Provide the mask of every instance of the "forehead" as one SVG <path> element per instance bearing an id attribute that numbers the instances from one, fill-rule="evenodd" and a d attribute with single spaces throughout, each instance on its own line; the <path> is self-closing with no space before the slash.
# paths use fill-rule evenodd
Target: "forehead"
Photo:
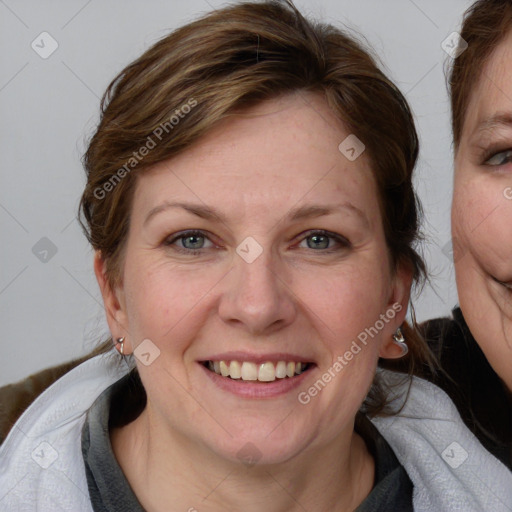
<path id="1" fill-rule="evenodd" d="M 222 121 L 197 143 L 180 155 L 141 174 L 138 180 L 135 197 L 136 209 L 148 210 L 154 207 L 155 203 L 188 197 L 208 204 L 221 203 L 225 211 L 235 210 L 242 211 L 251 207 L 264 209 L 273 208 L 288 208 L 301 199 L 321 199 L 329 203 L 349 197 L 355 202 L 363 203 L 370 201 L 375 205 L 376 188 L 368 158 L 364 153 L 354 161 L 347 159 L 337 147 L 350 133 L 330 109 L 322 95 L 303 92 L 264 102 L 247 111 L 237 113 Z"/>

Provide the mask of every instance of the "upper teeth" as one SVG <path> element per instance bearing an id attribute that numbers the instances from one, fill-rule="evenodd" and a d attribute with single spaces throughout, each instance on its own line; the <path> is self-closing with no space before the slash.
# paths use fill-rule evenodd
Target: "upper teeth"
<path id="1" fill-rule="evenodd" d="M 261 364 L 257 364 L 252 362 L 224 361 L 208 361 L 208 368 L 216 373 L 225 377 L 229 377 L 233 379 L 240 379 L 246 381 L 255 381 L 268 382 L 273 381 L 277 378 L 293 377 L 295 374 L 300 375 L 307 365 L 305 363 L 280 361 L 275 364 L 272 362 L 266 362 Z"/>

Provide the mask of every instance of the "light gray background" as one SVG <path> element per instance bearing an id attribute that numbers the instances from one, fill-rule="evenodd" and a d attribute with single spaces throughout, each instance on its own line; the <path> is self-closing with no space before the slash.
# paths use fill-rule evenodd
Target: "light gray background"
<path id="1" fill-rule="evenodd" d="M 108 333 L 99 290 L 92 269 L 92 252 L 75 219 L 78 202 L 85 180 L 80 161 L 87 139 L 97 123 L 100 97 L 111 80 L 121 69 L 169 31 L 224 3 L 216 0 L 163 0 L 139 1 L 113 0 L 0 0 L 0 173 L 0 227 L 2 235 L 0 275 L 0 385 L 19 379 L 36 370 L 84 354 Z M 338 25 L 345 24 L 362 32 L 381 58 L 387 72 L 403 91 L 414 110 L 421 142 L 421 152 L 416 183 L 425 211 L 424 231 L 428 239 L 422 248 L 430 270 L 433 287 L 427 287 L 415 301 L 418 320 L 447 314 L 457 302 L 453 268 L 446 245 L 450 240 L 449 218 L 452 187 L 452 151 L 444 68 L 449 58 L 440 45 L 459 26 L 462 14 L 471 2 L 463 0 L 295 0 L 304 13 Z M 58 48 L 48 59 L 43 59 L 31 48 L 31 43 L 45 30 L 58 42 Z M 58 250 L 47 262 L 39 261 L 32 248 L 43 237 L 48 237 Z"/>

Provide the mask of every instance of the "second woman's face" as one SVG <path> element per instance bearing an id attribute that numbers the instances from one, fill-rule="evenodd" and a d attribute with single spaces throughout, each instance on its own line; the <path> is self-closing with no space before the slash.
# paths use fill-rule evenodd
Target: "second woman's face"
<path id="1" fill-rule="evenodd" d="M 299 94 L 264 103 L 243 115 L 230 117 L 187 152 L 144 173 L 138 181 L 132 207 L 122 286 L 117 292 L 120 304 L 110 329 L 125 335 L 131 350 L 140 346 L 138 368 L 147 393 L 151 418 L 196 446 L 229 458 L 261 458 L 261 462 L 283 462 L 305 450 L 325 449 L 335 443 L 348 449 L 351 441 L 354 417 L 372 383 L 378 357 L 392 351 L 392 335 L 404 317 L 408 296 L 409 278 L 391 274 L 375 182 L 365 153 L 351 162 L 337 148 L 348 135 L 320 95 Z"/>
<path id="2" fill-rule="evenodd" d="M 496 50 L 482 71 L 480 79 L 470 99 L 455 163 L 455 177 L 452 213 L 452 228 L 457 284 L 461 309 L 471 331 L 491 364 L 512 391 L 512 34 Z"/>

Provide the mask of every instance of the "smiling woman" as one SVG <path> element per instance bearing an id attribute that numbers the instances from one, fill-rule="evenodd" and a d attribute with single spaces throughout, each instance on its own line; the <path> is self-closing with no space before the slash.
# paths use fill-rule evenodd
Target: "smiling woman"
<path id="1" fill-rule="evenodd" d="M 84 157 L 87 179 L 80 206 L 84 231 L 95 251 L 94 266 L 112 336 L 107 342 L 108 353 L 90 359 L 62 377 L 26 411 L 0 449 L 7 471 L 0 475 L 0 488 L 10 489 L 3 502 L 13 509 L 42 510 L 130 511 L 229 510 L 401 511 L 416 510 L 497 510 L 510 495 L 510 480 L 463 426 L 446 395 L 432 384 L 379 368 L 381 360 L 402 358 L 409 372 L 434 364 L 425 343 L 405 321 L 412 281 L 421 279 L 425 267 L 414 248 L 418 234 L 418 209 L 411 179 L 418 152 L 416 132 L 406 100 L 360 44 L 332 26 L 308 22 L 290 2 L 246 2 L 214 12 L 166 36 L 120 73 L 104 94 L 101 120 Z M 471 453 L 471 463 L 453 474 L 440 455 L 455 438 Z M 108 190 L 105 186 L 136 153 L 143 157 Z M 479 486 L 467 477 L 476 463 L 488 469 Z M 195 104 L 172 123 L 173 112 L 193 99 Z M 139 151 L 157 132 L 159 142 L 145 152 Z"/>
<path id="2" fill-rule="evenodd" d="M 460 307 L 453 310 L 453 319 L 438 319 L 425 324 L 426 335 L 431 341 L 449 377 L 440 374 L 435 380 L 453 397 L 466 423 L 485 446 L 512 470 L 512 200 L 512 94 L 510 66 L 512 62 L 512 3 L 508 0 L 482 0 L 474 3 L 464 17 L 461 35 L 469 47 L 454 61 L 450 76 L 453 133 L 455 150 L 455 174 L 452 210 L 452 230 L 455 266 Z"/>
<path id="3" fill-rule="evenodd" d="M 512 7 L 509 2 L 501 1 L 475 5 L 472 18 L 466 21 L 470 37 L 475 23 L 481 23 L 490 34 L 489 24 L 496 28 L 492 44 L 484 37 L 482 42 L 473 36 L 475 46 L 486 52 L 492 51 L 485 62 L 481 56 L 478 68 L 474 59 L 465 61 L 475 69 L 479 69 L 479 75 L 473 75 L 472 89 L 465 89 L 466 101 L 463 114 L 457 110 L 457 149 L 455 161 L 455 185 L 452 218 L 453 234 L 459 245 L 456 266 L 459 295 L 462 310 L 466 312 L 468 324 L 478 340 L 487 357 L 510 391 L 512 391 L 512 269 L 511 261 L 512 247 L 512 204 L 503 193 L 511 183 L 512 110 L 510 103 L 510 77 L 507 70 L 512 59 L 510 24 L 503 21 L 512 22 Z M 457 82 L 453 89 L 454 96 L 459 97 L 461 85 Z M 500 33 L 503 40 L 495 40 Z M 477 19 L 484 14 L 485 20 Z M 497 24 L 504 28 L 499 30 Z"/>

